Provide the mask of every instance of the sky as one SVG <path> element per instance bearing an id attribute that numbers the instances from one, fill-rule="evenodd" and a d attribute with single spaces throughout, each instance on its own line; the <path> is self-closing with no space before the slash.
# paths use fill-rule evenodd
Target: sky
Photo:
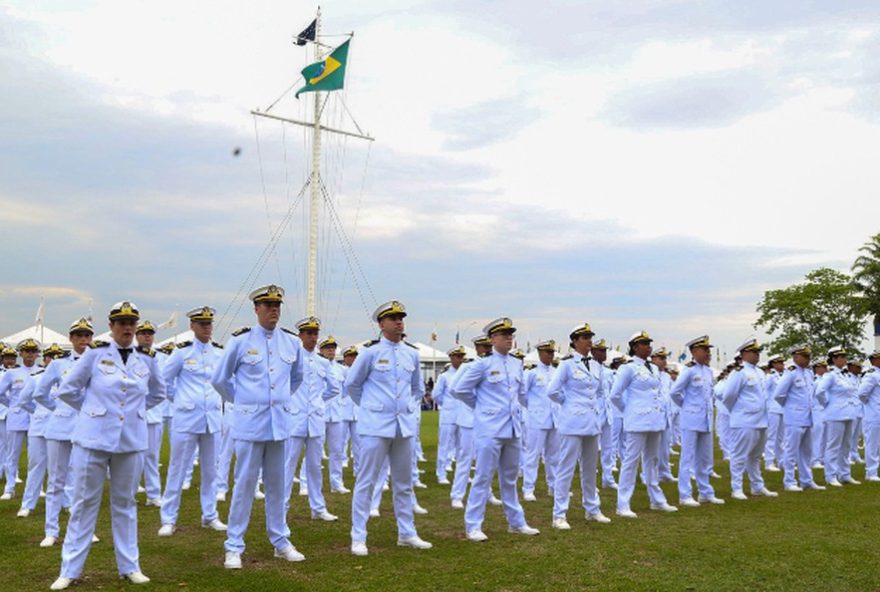
<path id="1" fill-rule="evenodd" d="M 325 134 L 322 171 L 329 198 L 320 207 L 318 317 L 345 344 L 374 336 L 369 314 L 381 302 L 397 298 L 407 305 L 409 339 L 426 342 L 436 332 L 438 349 L 451 348 L 456 333 L 468 341 L 487 321 L 503 315 L 514 318 L 521 347 L 550 337 L 562 342 L 572 326 L 585 321 L 616 346 L 642 328 L 675 352 L 692 337 L 708 333 L 725 354 L 754 334 L 755 306 L 765 291 L 790 286 L 818 265 L 847 271 L 860 246 L 879 231 L 876 152 L 880 135 L 880 5 L 875 2 L 671 0 L 582 2 L 398 1 L 327 1 L 321 6 L 324 41 L 337 46 L 354 30 L 345 90 L 332 94 L 323 111 L 325 125 L 372 134 L 375 143 Z M 256 285 L 278 282 L 289 290 L 282 323 L 289 326 L 305 315 L 306 209 L 301 194 L 311 152 L 302 128 L 251 116 L 280 98 L 271 113 L 303 120 L 311 116 L 311 98 L 283 95 L 315 54 L 290 42 L 314 17 L 316 7 L 299 2 L 59 2 L 11 0 L 0 7 L 0 150 L 0 233 L 7 248 L 0 266 L 0 337 L 31 325 L 42 299 L 47 325 L 61 331 L 90 310 L 98 320 L 120 299 L 133 300 L 154 323 L 205 303 L 219 309 L 218 337 L 255 319 L 243 295 Z"/>

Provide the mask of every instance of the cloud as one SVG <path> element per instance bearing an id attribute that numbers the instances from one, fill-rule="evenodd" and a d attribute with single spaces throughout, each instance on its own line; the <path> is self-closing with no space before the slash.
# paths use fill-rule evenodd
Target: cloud
<path id="1" fill-rule="evenodd" d="M 457 151 L 472 150 L 514 138 L 519 131 L 539 118 L 541 110 L 529 104 L 527 100 L 521 97 L 509 97 L 484 102 L 464 108 L 444 111 L 435 114 L 433 124 L 435 128 L 447 134 L 448 138 L 443 146 L 446 150 Z"/>

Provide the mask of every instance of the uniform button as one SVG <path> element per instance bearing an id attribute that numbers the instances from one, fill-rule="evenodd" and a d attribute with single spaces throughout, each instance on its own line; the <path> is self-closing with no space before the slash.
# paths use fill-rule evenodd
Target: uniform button
<path id="1" fill-rule="evenodd" d="M 274 372 L 274 368 L 270 368 L 270 372 Z"/>
<path id="2" fill-rule="evenodd" d="M 123 386 L 121 389 L 122 392 L 126 392 L 127 388 L 128 387 Z"/>
<path id="3" fill-rule="evenodd" d="M 274 389 L 274 384 L 272 384 L 271 386 L 270 384 L 270 389 Z"/>
<path id="4" fill-rule="evenodd" d="M 119 416 L 120 421 L 124 421 L 124 416 Z"/>

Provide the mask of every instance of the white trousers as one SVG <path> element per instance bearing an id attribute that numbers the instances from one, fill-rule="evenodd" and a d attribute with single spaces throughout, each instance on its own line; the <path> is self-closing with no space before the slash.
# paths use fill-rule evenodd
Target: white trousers
<path id="1" fill-rule="evenodd" d="M 571 484 L 576 466 L 580 464 L 580 476 L 583 508 L 590 515 L 597 515 L 600 511 L 600 501 L 597 488 L 597 476 L 598 450 L 600 435 L 585 436 L 575 435 L 560 435 L 560 451 L 554 487 L 554 498 L 553 518 L 565 518 L 569 505 L 569 494 L 571 490 Z"/>
<path id="2" fill-rule="evenodd" d="M 435 473 L 438 480 L 442 480 L 447 478 L 447 470 L 453 459 L 458 444 L 459 434 L 458 426 L 455 423 L 439 424 L 439 431 L 437 455 L 437 459 Z"/>
<path id="3" fill-rule="evenodd" d="M 6 476 L 7 462 L 6 463 L 7 455 L 7 440 L 6 419 L 0 419 L 0 478 Z"/>
<path id="4" fill-rule="evenodd" d="M 18 468 L 22 450 L 27 436 L 27 431 L 19 430 L 8 430 L 6 441 L 7 442 L 6 449 L 7 453 L 6 460 L 6 480 L 5 493 L 14 494 L 15 484 L 18 477 Z"/>
<path id="5" fill-rule="evenodd" d="M 459 446 L 456 455 L 456 462 L 452 488 L 451 487 L 450 498 L 460 500 L 464 499 L 468 489 L 468 484 L 471 476 L 471 472 L 474 456 L 474 448 L 473 429 L 465 427 L 459 426 Z"/>
<path id="6" fill-rule="evenodd" d="M 35 509 L 39 500 L 39 496 L 46 473 L 48 461 L 46 439 L 42 436 L 28 436 L 28 446 L 27 451 L 28 467 L 27 477 L 24 490 L 21 507 L 31 510 Z"/>
<path id="7" fill-rule="evenodd" d="M 225 544 L 225 550 L 242 554 L 245 549 L 244 537 L 249 523 L 254 497 L 254 493 L 261 470 L 265 493 L 266 528 L 270 542 L 276 550 L 282 551 L 291 545 L 289 538 L 290 532 L 286 520 L 286 503 L 289 490 L 285 489 L 287 440 L 254 442 L 242 440 L 234 440 L 236 458 L 232 499 L 229 511 L 227 537 Z"/>
<path id="8" fill-rule="evenodd" d="M 714 497 L 714 489 L 710 482 L 710 477 L 713 467 L 713 438 L 711 432 L 702 432 L 684 429 L 681 434 L 681 449 L 678 479 L 679 495 L 680 500 L 692 497 L 691 475 L 695 476 L 699 497 Z"/>
<path id="9" fill-rule="evenodd" d="M 857 418 L 853 421 L 852 436 L 851 434 L 849 453 L 849 459 L 855 462 L 861 462 L 862 460 L 858 448 L 859 440 L 862 434 L 862 418 Z"/>
<path id="10" fill-rule="evenodd" d="M 46 496 L 45 536 L 60 537 L 59 515 L 65 501 L 69 478 L 74 475 L 70 470 L 72 446 L 71 441 L 47 440 L 47 458 L 48 482 Z"/>
<path id="11" fill-rule="evenodd" d="M 339 422 L 332 422 L 327 424 L 327 442 L 329 450 L 329 473 L 331 490 L 338 490 L 344 486 L 343 477 L 343 468 L 346 458 L 346 439 L 351 436 L 353 454 L 355 461 L 353 469 L 357 473 L 358 441 L 356 427 L 357 423 L 353 421 L 343 421 Z"/>
<path id="12" fill-rule="evenodd" d="M 558 477 L 556 468 L 559 462 L 561 441 L 562 437 L 555 428 L 547 429 L 532 428 L 529 432 L 523 470 L 523 492 L 531 492 L 535 490 L 540 460 L 544 458 L 545 476 L 548 489 L 552 490 Z"/>
<path id="13" fill-rule="evenodd" d="M 177 524 L 183 485 L 188 469 L 193 466 L 192 456 L 198 447 L 200 476 L 200 484 L 199 488 L 202 516 L 202 522 L 206 523 L 218 518 L 216 496 L 216 451 L 217 433 L 184 433 L 171 430 L 171 452 L 162 507 L 160 511 L 162 524 Z"/>
<path id="14" fill-rule="evenodd" d="M 863 424 L 865 447 L 866 477 L 874 476 L 878 476 L 878 466 L 880 466 L 880 423 L 876 424 Z"/>
<path id="15" fill-rule="evenodd" d="M 147 449 L 144 453 L 144 466 L 143 473 L 147 499 L 160 499 L 162 495 L 161 481 L 159 470 L 159 456 L 162 443 L 164 423 L 159 423 L 155 424 L 147 424 L 147 430 L 148 438 Z"/>
<path id="16" fill-rule="evenodd" d="M 80 578 L 89 551 L 101 503 L 104 485 L 109 469 L 112 530 L 118 573 L 124 575 L 140 571 L 137 535 L 138 531 L 136 493 L 138 482 L 143 469 L 144 452 L 112 453 L 90 449 L 74 444 L 71 459 L 71 469 L 74 474 L 74 499 L 62 550 L 61 576 L 73 579 Z"/>
<path id="17" fill-rule="evenodd" d="M 414 450 L 414 438 L 398 436 L 394 438 L 360 435 L 359 469 L 352 498 L 352 522 L 351 537 L 352 541 L 366 542 L 367 538 L 367 525 L 375 486 L 381 488 L 382 468 L 386 458 L 389 463 L 394 510 L 397 523 L 399 538 L 408 538 L 416 535 L 413 513 L 414 499 L 412 485 L 412 461 Z"/>
<path id="18" fill-rule="evenodd" d="M 824 420 L 814 423 L 812 430 L 812 463 L 824 463 L 824 459 L 826 444 L 826 424 Z"/>
<path id="19" fill-rule="evenodd" d="M 616 467 L 618 444 L 615 439 L 615 433 L 612 425 L 606 424 L 603 426 L 600 441 L 600 455 L 602 470 L 602 480 L 603 486 L 609 486 L 615 484 L 615 479 L 612 471 Z"/>
<path id="20" fill-rule="evenodd" d="M 795 486 L 798 480 L 795 474 L 796 468 L 800 483 L 804 486 L 812 485 L 813 481 L 811 464 L 812 456 L 812 438 L 811 427 L 803 426 L 784 426 L 785 437 L 783 447 L 783 457 L 782 461 L 784 472 L 784 486 Z"/>
<path id="21" fill-rule="evenodd" d="M 521 451 L 521 440 L 517 437 L 505 438 L 479 437 L 475 442 L 476 469 L 465 512 L 465 524 L 466 532 L 481 529 L 494 475 L 497 469 L 499 479 L 501 500 L 509 526 L 516 529 L 525 525 L 524 513 L 517 496 L 517 479 L 519 470 Z"/>
<path id="22" fill-rule="evenodd" d="M 752 493 L 762 490 L 765 486 L 760 468 L 760 460 L 766 444 L 767 428 L 730 428 L 731 450 L 730 462 L 731 486 L 731 491 L 741 491 L 743 487 L 743 474 L 748 473 Z"/>
<path id="23" fill-rule="evenodd" d="M 776 413 L 768 413 L 767 441 L 765 445 L 764 454 L 764 458 L 765 464 L 781 464 L 783 457 L 783 451 L 785 427 L 783 423 L 783 415 Z"/>
<path id="24" fill-rule="evenodd" d="M 219 451 L 217 455 L 216 483 L 215 488 L 217 492 L 227 493 L 229 487 L 229 477 L 232 458 L 234 451 L 234 441 L 231 435 L 231 431 L 230 426 L 225 423 L 222 426 L 219 438 Z"/>
<path id="25" fill-rule="evenodd" d="M 824 469 L 826 483 L 835 479 L 842 480 L 851 480 L 851 472 L 849 462 L 850 445 L 854 420 L 826 420 L 826 441 Z"/>
<path id="26" fill-rule="evenodd" d="M 665 496 L 659 485 L 659 480 L 657 475 L 658 465 L 658 455 L 662 437 L 662 431 L 654 432 L 625 432 L 626 448 L 620 472 L 617 506 L 619 510 L 629 510 L 631 498 L 635 489 L 636 475 L 640 457 L 643 461 L 644 465 L 643 469 L 644 479 L 651 505 L 667 503 Z"/>
<path id="27" fill-rule="evenodd" d="M 293 487 L 293 480 L 300 455 L 304 453 L 302 467 L 308 488 L 309 507 L 313 513 L 321 513 L 326 511 L 326 505 L 322 490 L 323 480 L 321 468 L 323 453 L 323 438 L 319 436 L 313 437 L 298 437 L 294 436 L 287 440 L 287 461 L 285 489 L 286 499 L 290 497 Z M 301 478 L 301 487 L 303 487 L 303 482 Z"/>
<path id="28" fill-rule="evenodd" d="M 716 433 L 718 438 L 718 442 L 723 454 L 725 460 L 730 459 L 732 446 L 731 444 L 730 421 L 730 415 L 718 413 L 715 420 Z"/>

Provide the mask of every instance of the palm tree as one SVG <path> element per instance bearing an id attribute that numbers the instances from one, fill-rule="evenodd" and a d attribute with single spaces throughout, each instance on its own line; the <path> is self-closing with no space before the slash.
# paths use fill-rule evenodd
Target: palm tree
<path id="1" fill-rule="evenodd" d="M 865 306 L 867 310 L 873 317 L 875 348 L 880 350 L 880 233 L 877 233 L 859 249 L 861 254 L 857 257 L 852 267 L 853 275 L 853 281 L 865 300 Z"/>

